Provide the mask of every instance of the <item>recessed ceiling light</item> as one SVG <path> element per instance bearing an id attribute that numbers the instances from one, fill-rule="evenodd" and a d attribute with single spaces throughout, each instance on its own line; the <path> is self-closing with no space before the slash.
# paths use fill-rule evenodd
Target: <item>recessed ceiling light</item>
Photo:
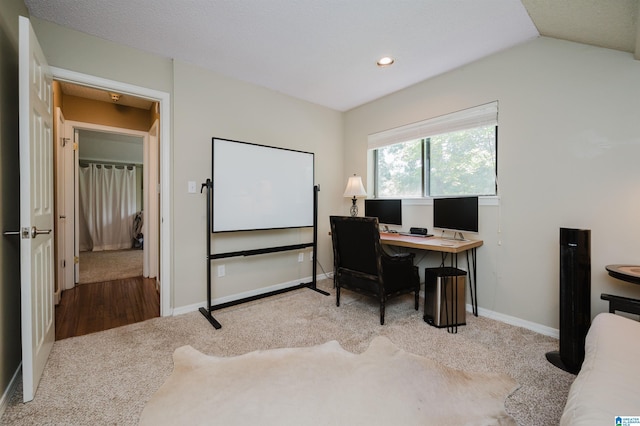
<path id="1" fill-rule="evenodd" d="M 392 57 L 382 57 L 377 61 L 377 65 L 380 67 L 384 67 L 392 65 L 395 61 Z"/>

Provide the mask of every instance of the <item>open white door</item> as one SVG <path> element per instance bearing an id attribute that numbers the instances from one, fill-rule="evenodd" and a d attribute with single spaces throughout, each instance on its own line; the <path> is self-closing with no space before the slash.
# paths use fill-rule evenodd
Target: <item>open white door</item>
<path id="1" fill-rule="evenodd" d="M 158 136 L 159 123 L 157 119 L 150 129 L 148 137 L 144 149 L 144 174 L 143 185 L 146 183 L 145 199 L 144 204 L 144 259 L 145 261 L 143 271 L 144 277 L 156 278 L 157 285 L 159 282 L 159 234 L 160 230 L 159 219 L 159 194 L 160 185 L 159 172 L 160 165 L 159 156 L 159 134 Z"/>
<path id="2" fill-rule="evenodd" d="M 74 207 L 73 206 L 74 214 L 74 244 L 73 248 L 74 258 L 74 285 L 78 283 L 80 279 L 79 274 L 79 257 L 80 237 L 79 216 L 80 212 L 79 205 L 79 154 L 78 156 L 79 148 L 79 133 L 78 129 L 73 128 L 71 132 L 67 131 L 67 134 L 71 133 L 73 138 L 73 171 L 74 175 L 73 188 L 74 197 L 73 201 Z"/>
<path id="3" fill-rule="evenodd" d="M 56 280 L 54 292 L 54 304 L 59 304 L 61 297 L 61 293 L 65 288 L 65 267 L 66 267 L 64 255 L 65 249 L 65 234 L 66 218 L 64 204 L 64 146 L 64 118 L 60 108 L 58 106 L 55 110 L 54 142 L 54 153 L 56 168 L 55 166 L 54 177 L 56 184 L 56 189 L 55 193 L 56 201 L 54 204 L 55 212 L 55 226 L 54 230 L 55 234 L 56 249 L 55 254 L 55 268 Z"/>
<path id="4" fill-rule="evenodd" d="M 54 316 L 54 296 L 53 197 L 52 93 L 52 78 L 44 56 L 28 19 L 20 16 L 19 21 L 19 61 L 20 197 L 21 255 L 21 296 L 23 396 L 25 402 L 32 400 L 55 339 Z"/>
<path id="5" fill-rule="evenodd" d="M 61 291 L 73 288 L 75 284 L 74 275 L 74 153 L 72 139 L 66 136 L 66 129 L 64 117 L 60 108 L 55 108 L 55 117 L 57 124 L 57 136 L 54 142 L 54 154 L 56 158 L 56 209 L 55 218 L 57 227 L 55 228 L 57 249 L 56 260 L 57 285 L 55 294 L 56 296 L 56 305 L 59 301 Z"/>

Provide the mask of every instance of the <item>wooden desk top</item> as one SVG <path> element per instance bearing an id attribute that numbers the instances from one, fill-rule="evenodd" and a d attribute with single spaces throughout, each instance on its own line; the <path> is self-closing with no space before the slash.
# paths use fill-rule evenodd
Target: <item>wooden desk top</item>
<path id="1" fill-rule="evenodd" d="M 483 240 L 469 240 L 463 241 L 448 239 L 437 237 L 421 237 L 402 235 L 395 233 L 390 233 L 380 232 L 380 240 L 382 244 L 433 251 L 452 253 L 459 253 L 471 249 L 482 246 Z"/>

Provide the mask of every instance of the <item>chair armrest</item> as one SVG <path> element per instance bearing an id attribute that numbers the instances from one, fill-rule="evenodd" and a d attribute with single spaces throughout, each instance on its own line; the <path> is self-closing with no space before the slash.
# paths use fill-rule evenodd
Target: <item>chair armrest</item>
<path id="1" fill-rule="evenodd" d="M 342 267 L 339 267 L 337 271 L 336 272 L 340 274 L 345 274 L 358 278 L 373 281 L 378 281 L 378 276 L 355 270 Z"/>

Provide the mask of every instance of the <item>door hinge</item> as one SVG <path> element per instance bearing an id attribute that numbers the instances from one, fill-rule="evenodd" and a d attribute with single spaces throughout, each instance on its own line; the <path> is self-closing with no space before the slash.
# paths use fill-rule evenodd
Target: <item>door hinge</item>
<path id="1" fill-rule="evenodd" d="M 74 256 L 74 264 L 78 264 L 79 262 L 79 258 L 78 256 Z"/>
<path id="2" fill-rule="evenodd" d="M 62 267 L 65 268 L 66 268 L 66 260 L 63 260 L 62 263 Z"/>
<path id="3" fill-rule="evenodd" d="M 74 151 L 78 151 L 78 144 L 76 143 L 73 144 L 73 149 Z"/>

